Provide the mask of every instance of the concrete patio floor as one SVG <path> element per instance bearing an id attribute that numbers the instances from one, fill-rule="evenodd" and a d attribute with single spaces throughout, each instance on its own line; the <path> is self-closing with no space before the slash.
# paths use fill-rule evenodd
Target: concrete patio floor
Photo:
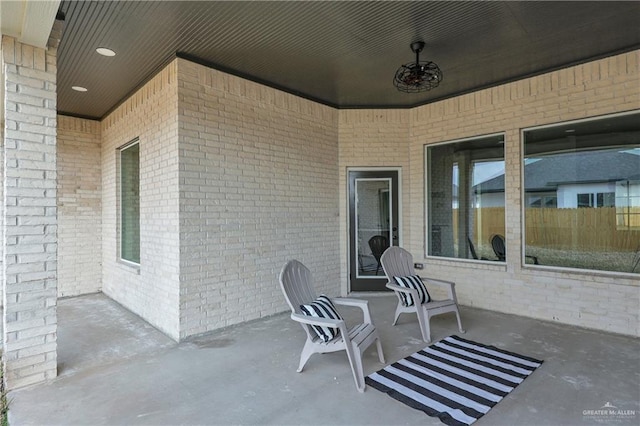
<path id="1" fill-rule="evenodd" d="M 10 425 L 120 425 L 141 424 L 156 425 L 191 424 L 348 425 L 441 425 L 440 421 L 408 407 L 372 388 L 360 395 L 356 390 L 344 352 L 313 356 L 301 374 L 295 372 L 304 340 L 303 329 L 284 314 L 206 334 L 178 344 L 104 295 L 96 294 L 58 301 L 58 349 L 59 377 L 48 383 L 10 392 Z M 640 339 L 598 332 L 471 308 L 462 306 L 461 315 L 467 332 L 463 337 L 543 360 L 543 365 L 475 424 L 480 425 L 543 425 L 638 424 L 640 420 Z M 367 296 L 375 323 L 380 332 L 387 363 L 394 362 L 426 346 L 421 340 L 415 316 L 405 315 L 394 328 L 391 324 L 396 298 L 386 296 Z M 458 332 L 453 314 L 432 318 L 432 336 L 435 341 Z M 377 360 L 375 349 L 371 347 L 364 356 L 365 375 L 384 367 Z M 601 409 L 608 403 L 628 413 L 620 416 L 594 416 L 588 411 Z M 348 322 L 355 320 L 357 311 L 343 311 Z"/>

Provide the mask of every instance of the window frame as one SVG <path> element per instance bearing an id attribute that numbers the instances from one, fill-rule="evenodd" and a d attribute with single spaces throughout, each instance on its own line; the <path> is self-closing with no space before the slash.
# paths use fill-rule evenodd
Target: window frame
<path id="1" fill-rule="evenodd" d="M 502 137 L 502 148 L 503 152 L 502 159 L 504 163 L 505 175 L 505 183 L 506 181 L 506 147 L 507 134 L 505 130 L 495 132 L 467 137 L 423 144 L 423 163 L 424 205 L 423 218 L 424 227 L 423 242 L 423 253 L 425 259 L 436 259 L 440 261 L 471 262 L 493 265 L 503 269 L 506 268 L 506 262 L 498 262 L 494 260 L 439 256 L 429 254 L 429 244 L 431 244 L 431 228 L 429 215 L 431 199 L 430 198 L 431 183 L 429 165 L 430 165 L 429 148 L 458 143 L 468 142 L 496 137 Z M 506 233 L 506 214 L 507 210 L 506 199 L 506 187 L 504 194 L 505 235 Z M 479 161 L 476 159 L 470 161 L 473 163 Z M 497 161 L 494 157 L 491 161 Z"/>
<path id="2" fill-rule="evenodd" d="M 605 276 L 624 277 L 637 277 L 639 273 L 596 269 L 588 269 L 566 266 L 534 264 L 527 264 L 525 260 L 526 258 L 526 220 L 525 211 L 527 207 L 526 199 L 525 174 L 525 159 L 526 157 L 525 134 L 530 131 L 578 124 L 632 115 L 636 115 L 640 114 L 640 109 L 608 114 L 589 117 L 573 120 L 562 121 L 535 126 L 520 128 L 520 157 L 519 161 L 520 181 L 520 192 L 521 252 L 521 267 L 528 268 L 555 271 L 566 273 L 597 275 Z M 616 213 L 616 222 L 618 222 L 620 214 Z M 621 229 L 620 224 L 617 229 Z"/>
<path id="3" fill-rule="evenodd" d="M 138 262 L 123 257 L 123 244 L 124 240 L 123 231 L 123 196 L 122 192 L 123 188 L 123 179 L 124 175 L 122 167 L 122 153 L 136 145 L 140 151 L 140 141 L 138 136 L 125 144 L 120 146 L 116 149 L 117 169 L 117 188 L 116 192 L 117 224 L 117 261 L 122 264 L 132 267 L 139 270 L 141 263 L 140 254 L 140 156 L 138 159 L 138 232 L 137 238 L 138 248 Z"/>

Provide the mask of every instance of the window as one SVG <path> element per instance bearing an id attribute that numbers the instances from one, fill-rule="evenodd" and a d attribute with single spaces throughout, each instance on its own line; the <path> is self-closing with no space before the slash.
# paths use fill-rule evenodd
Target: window
<path id="1" fill-rule="evenodd" d="M 640 207 L 640 180 L 623 181 L 616 182 L 615 200 L 617 221 L 617 230 L 635 230 L 640 231 Z"/>
<path id="2" fill-rule="evenodd" d="M 525 254 L 536 257 L 542 265 L 609 271 L 640 273 L 640 112 L 624 114 L 524 130 L 524 157 L 523 166 L 525 206 L 524 210 Z M 544 197 L 551 197 L 555 199 L 547 204 Z"/>
<path id="3" fill-rule="evenodd" d="M 139 142 L 136 140 L 119 149 L 119 164 L 120 186 L 119 202 L 120 208 L 120 259 L 137 264 L 140 264 L 140 204 L 139 181 Z"/>
<path id="4" fill-rule="evenodd" d="M 583 193 L 577 194 L 577 203 L 578 207 L 615 207 L 615 192 L 608 192 L 606 193 Z"/>
<path id="5" fill-rule="evenodd" d="M 596 196 L 597 203 L 596 206 L 599 207 L 615 207 L 615 192 L 609 192 L 605 193 L 597 193 Z"/>
<path id="6" fill-rule="evenodd" d="M 527 207 L 549 208 L 553 208 L 557 207 L 557 196 L 555 195 L 531 194 L 527 194 Z"/>
<path id="7" fill-rule="evenodd" d="M 430 256 L 470 259 L 497 260 L 491 246 L 491 237 L 496 234 L 505 236 L 505 209 L 504 184 L 505 180 L 504 145 L 504 136 L 500 134 L 449 142 L 431 146 L 425 146 L 427 218 L 426 253 Z"/>
<path id="8" fill-rule="evenodd" d="M 584 193 L 580 194 L 577 194 L 577 206 L 580 207 L 594 207 L 594 201 L 593 194 L 589 193 Z"/>

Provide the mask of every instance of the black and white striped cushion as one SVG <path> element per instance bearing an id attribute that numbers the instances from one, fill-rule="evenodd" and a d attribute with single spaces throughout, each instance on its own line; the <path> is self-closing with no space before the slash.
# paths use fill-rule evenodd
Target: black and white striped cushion
<path id="1" fill-rule="evenodd" d="M 398 285 L 406 288 L 413 289 L 417 290 L 420 297 L 421 303 L 426 303 L 431 300 L 427 290 L 424 284 L 421 279 L 418 275 L 414 275 L 410 276 L 401 277 L 395 276 L 394 279 Z M 408 293 L 399 292 L 403 305 L 408 307 L 414 305 L 414 301 L 412 295 Z"/>
<path id="2" fill-rule="evenodd" d="M 303 314 L 309 316 L 319 318 L 325 318 L 341 320 L 342 319 L 329 298 L 323 294 L 318 297 L 315 301 L 307 305 L 300 305 L 300 308 Z M 325 327 L 314 325 L 312 327 L 320 339 L 325 343 L 330 341 L 336 337 L 339 333 L 339 329 L 335 328 Z"/>

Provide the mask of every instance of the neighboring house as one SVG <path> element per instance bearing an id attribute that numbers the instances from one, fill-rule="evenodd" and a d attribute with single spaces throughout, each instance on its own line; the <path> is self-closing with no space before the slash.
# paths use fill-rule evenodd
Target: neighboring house
<path id="1" fill-rule="evenodd" d="M 527 159 L 524 169 L 524 182 L 526 190 L 525 207 L 566 208 L 589 207 L 640 207 L 640 154 L 636 150 L 590 151 L 566 153 Z M 474 194 L 477 206 L 482 207 L 504 206 L 504 174 L 474 186 Z"/>

